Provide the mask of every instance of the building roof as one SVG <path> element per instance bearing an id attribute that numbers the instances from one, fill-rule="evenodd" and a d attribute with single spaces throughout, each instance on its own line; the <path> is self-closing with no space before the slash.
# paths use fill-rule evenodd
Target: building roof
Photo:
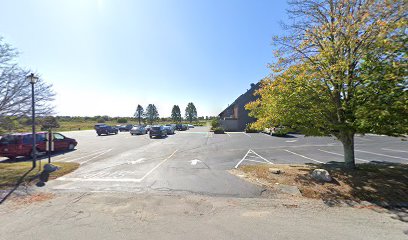
<path id="1" fill-rule="evenodd" d="M 222 115 L 225 112 L 229 109 L 234 107 L 236 105 L 245 104 L 245 105 L 250 102 L 254 95 L 255 91 L 259 89 L 261 83 L 259 82 L 255 84 L 253 83 L 251 84 L 251 88 L 246 91 L 246 92 L 242 94 L 231 104 L 221 112 L 218 116 Z"/>

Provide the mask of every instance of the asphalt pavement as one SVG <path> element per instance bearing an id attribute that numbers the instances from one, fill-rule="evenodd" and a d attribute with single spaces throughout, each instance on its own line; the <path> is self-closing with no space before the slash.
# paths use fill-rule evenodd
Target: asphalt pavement
<path id="1" fill-rule="evenodd" d="M 343 162 L 341 142 L 329 137 L 305 137 L 301 135 L 293 135 L 285 138 L 275 137 L 260 133 L 229 133 L 217 136 L 204 127 L 198 127 L 160 139 L 150 139 L 148 135 L 132 136 L 127 132 L 106 136 L 97 136 L 94 131 L 64 132 L 66 136 L 75 138 L 79 143 L 76 150 L 54 155 L 52 161 L 78 162 L 82 165 L 78 170 L 53 181 L 46 182 L 46 186 L 23 190 L 29 194 L 19 194 L 0 205 L 0 214 L 2 221 L 0 239 L 185 239 L 406 239 L 408 232 L 408 213 L 406 209 L 390 210 L 362 204 L 351 207 L 347 205 L 332 207 L 321 201 L 294 196 L 288 197 L 276 196 L 259 187 L 230 174 L 228 170 L 247 164 L 308 163 L 329 163 L 335 161 Z M 408 144 L 399 138 L 372 135 L 356 136 L 355 143 L 357 163 L 376 162 L 392 162 L 408 164 Z"/>
<path id="2" fill-rule="evenodd" d="M 283 163 L 290 164 L 343 162 L 342 144 L 333 137 L 306 137 L 302 135 L 291 135 L 287 137 L 275 137 L 260 133 L 233 132 L 225 134 L 214 134 L 206 127 L 197 127 L 186 131 L 179 131 L 174 134 L 162 139 L 150 139 L 148 135 L 131 136 L 128 132 L 122 132 L 117 135 L 97 136 L 95 131 L 88 131 L 66 132 L 66 136 L 75 138 L 79 143 L 76 150 L 62 154 L 53 157 L 53 161 L 71 161 L 80 163 L 81 167 L 77 171 L 51 182 L 47 183 L 45 190 L 92 192 L 108 191 L 137 192 L 141 193 L 150 192 L 196 193 L 214 196 L 257 197 L 265 190 L 228 173 L 227 170 L 248 164 L 272 164 Z M 408 143 L 400 138 L 372 135 L 355 137 L 355 151 L 357 163 L 375 162 L 394 162 L 404 164 L 408 164 Z"/>

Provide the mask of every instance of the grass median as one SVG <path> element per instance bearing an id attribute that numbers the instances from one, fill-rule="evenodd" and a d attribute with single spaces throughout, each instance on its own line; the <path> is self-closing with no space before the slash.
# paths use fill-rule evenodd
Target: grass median
<path id="1" fill-rule="evenodd" d="M 37 179 L 39 175 L 43 169 L 38 167 L 32 169 L 32 162 L 14 162 L 12 163 L 0 163 L 0 190 L 6 190 L 15 187 L 19 185 L 29 185 L 33 183 L 35 179 Z M 56 162 L 52 165 L 54 165 L 60 168 L 56 171 L 49 174 L 49 180 L 55 179 L 59 177 L 67 174 L 74 171 L 79 167 L 79 163 L 69 162 Z"/>
<path id="2" fill-rule="evenodd" d="M 253 182 L 257 182 L 272 188 L 276 185 L 281 184 L 297 186 L 304 197 L 321 199 L 334 203 L 349 200 L 360 202 L 365 201 L 382 205 L 396 205 L 408 203 L 408 165 L 404 164 L 391 163 L 389 164 L 359 164 L 357 168 L 353 170 L 345 168 L 341 165 L 320 164 L 294 165 L 259 165 L 241 166 L 238 170 L 244 173 L 245 178 Z M 334 181 L 324 183 L 314 180 L 311 176 L 312 170 L 319 168 L 328 170 Z M 279 169 L 283 173 L 275 174 L 270 172 L 269 168 Z"/>

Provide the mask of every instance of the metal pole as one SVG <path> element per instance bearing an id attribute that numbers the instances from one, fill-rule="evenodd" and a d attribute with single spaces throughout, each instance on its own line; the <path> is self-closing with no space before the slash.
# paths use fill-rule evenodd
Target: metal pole
<path id="1" fill-rule="evenodd" d="M 52 141 L 51 137 L 52 133 L 51 129 L 49 129 L 48 136 L 48 162 L 50 165 L 51 161 L 51 149 Z"/>
<path id="2" fill-rule="evenodd" d="M 34 94 L 34 83 L 31 83 L 32 87 L 32 130 L 33 142 L 32 150 L 33 158 L 32 167 L 35 168 L 36 166 L 37 153 L 36 152 L 36 137 L 35 120 L 35 111 Z"/>

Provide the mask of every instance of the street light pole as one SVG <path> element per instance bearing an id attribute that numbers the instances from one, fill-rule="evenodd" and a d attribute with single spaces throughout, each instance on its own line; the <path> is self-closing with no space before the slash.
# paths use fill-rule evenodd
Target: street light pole
<path id="1" fill-rule="evenodd" d="M 32 105 L 32 135 L 33 139 L 32 144 L 32 168 L 35 168 L 36 166 L 37 155 L 36 148 L 36 138 L 35 119 L 35 108 L 34 89 L 34 85 L 38 79 L 32 72 L 31 74 L 26 77 L 26 79 L 31 85 L 31 91 L 32 97 L 31 95 Z"/>

